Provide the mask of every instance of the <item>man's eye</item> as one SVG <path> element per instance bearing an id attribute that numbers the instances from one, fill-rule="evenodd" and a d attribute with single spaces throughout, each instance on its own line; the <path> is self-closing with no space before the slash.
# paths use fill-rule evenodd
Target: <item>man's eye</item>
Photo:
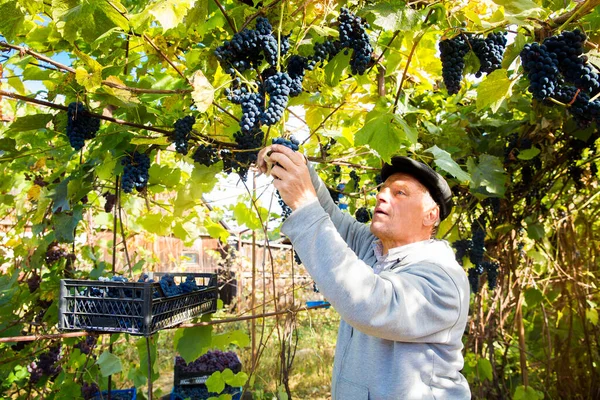
<path id="1" fill-rule="evenodd" d="M 396 192 L 398 193 L 396 194 L 401 195 L 405 195 L 405 192 L 401 190 L 400 190 Z"/>

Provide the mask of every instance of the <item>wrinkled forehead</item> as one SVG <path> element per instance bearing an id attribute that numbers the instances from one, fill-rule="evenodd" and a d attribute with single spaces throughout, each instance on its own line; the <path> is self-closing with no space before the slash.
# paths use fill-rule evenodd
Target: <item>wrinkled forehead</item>
<path id="1" fill-rule="evenodd" d="M 418 190 L 425 193 L 429 193 L 428 189 L 417 179 L 413 176 L 409 174 L 402 172 L 396 172 L 389 176 L 383 184 L 382 187 L 388 187 L 392 186 L 405 185 L 410 188 Z"/>

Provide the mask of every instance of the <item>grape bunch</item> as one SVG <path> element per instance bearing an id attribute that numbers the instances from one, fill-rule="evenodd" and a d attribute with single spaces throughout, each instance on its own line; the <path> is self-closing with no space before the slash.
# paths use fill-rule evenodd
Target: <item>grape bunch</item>
<path id="1" fill-rule="evenodd" d="M 473 51 L 480 61 L 480 68 L 475 74 L 478 78 L 482 76 L 483 73 L 488 74 L 500 68 L 503 58 L 504 52 L 507 42 L 505 33 L 490 33 L 485 39 L 481 38 L 471 38 L 469 41 Z"/>
<path id="2" fill-rule="evenodd" d="M 174 279 L 174 276 L 170 274 L 166 274 L 161 277 L 159 283 L 161 288 L 165 296 L 170 297 L 179 295 L 183 292 L 182 288 L 177 285 Z"/>
<path id="3" fill-rule="evenodd" d="M 210 145 L 199 144 L 197 147 L 192 157 L 195 163 L 204 165 L 208 167 L 214 164 L 220 160 L 218 150 Z"/>
<path id="4" fill-rule="evenodd" d="M 88 114 L 85 106 L 80 102 L 73 102 L 68 105 L 67 117 L 68 115 L 67 126 L 67 136 L 72 147 L 76 150 L 80 150 L 84 145 L 84 140 L 94 138 L 100 126 L 100 120 Z"/>
<path id="5" fill-rule="evenodd" d="M 264 90 L 269 96 L 269 100 L 267 108 L 260 114 L 259 118 L 261 123 L 268 126 L 273 125 L 279 121 L 282 117 L 288 102 L 292 80 L 288 74 L 284 72 L 279 72 L 267 78 L 264 83 Z"/>
<path id="6" fill-rule="evenodd" d="M 134 153 L 126 156 L 121 162 L 124 168 L 121 185 L 122 188 L 125 193 L 131 193 L 134 188 L 139 192 L 143 191 L 146 187 L 148 183 L 149 177 L 150 160 L 147 154 L 134 151 Z"/>
<path id="7" fill-rule="evenodd" d="M 283 137 L 273 138 L 272 140 L 272 144 L 276 144 L 285 146 L 294 151 L 298 151 L 299 149 L 300 142 L 292 135 L 289 139 L 287 139 Z"/>
<path id="8" fill-rule="evenodd" d="M 110 193 L 111 192 L 106 192 L 102 194 L 105 199 L 105 203 L 104 208 L 105 212 L 110 213 L 113 209 L 117 199 L 116 194 Z"/>
<path id="9" fill-rule="evenodd" d="M 587 56 L 583 55 L 584 51 L 583 46 L 587 38 L 585 34 L 576 28 L 574 31 L 565 31 L 558 35 L 550 37 L 544 40 L 543 44 L 549 52 L 556 54 L 558 62 L 558 67 L 565 80 L 584 92 L 590 94 L 594 94 L 598 92 L 600 88 L 600 77 L 587 64 Z"/>
<path id="10" fill-rule="evenodd" d="M 479 218 L 471 224 L 471 229 L 472 237 L 471 241 L 470 258 L 471 263 L 476 266 L 480 266 L 482 264 L 485 250 L 485 244 L 484 242 L 486 234 L 486 227 L 485 214 L 481 214 Z"/>
<path id="11" fill-rule="evenodd" d="M 488 287 L 491 291 L 492 290 L 496 287 L 499 265 L 497 262 L 491 262 L 487 261 L 489 262 L 484 262 L 482 265 L 483 269 L 485 270 L 487 274 Z"/>
<path id="12" fill-rule="evenodd" d="M 483 273 L 483 267 L 480 265 L 476 265 L 468 270 L 468 280 L 470 284 L 473 293 L 477 293 L 479 290 L 479 283 L 480 277 Z"/>
<path id="13" fill-rule="evenodd" d="M 369 25 L 359 17 L 353 14 L 346 8 L 342 7 L 338 19 L 339 27 L 340 43 L 342 47 L 352 49 L 353 51 L 350 62 L 352 74 L 356 74 L 363 75 L 364 73 L 371 64 L 373 60 L 372 55 L 373 49 L 370 43 L 370 39 L 365 30 Z"/>
<path id="14" fill-rule="evenodd" d="M 220 350 L 212 350 L 214 351 L 209 351 L 188 364 L 182 357 L 177 356 L 175 362 L 175 367 L 184 373 L 194 373 L 199 375 L 209 375 L 217 371 L 224 371 L 225 369 L 229 369 L 236 373 L 240 372 L 242 368 L 241 363 L 236 353 L 232 351 L 224 352 Z"/>
<path id="15" fill-rule="evenodd" d="M 355 217 L 358 222 L 365 223 L 369 222 L 372 218 L 372 214 L 370 210 L 365 207 L 360 207 L 362 208 L 357 209 L 355 213 Z"/>
<path id="16" fill-rule="evenodd" d="M 45 261 L 48 266 L 50 266 L 62 259 L 68 257 L 69 253 L 60 247 L 57 242 L 53 242 L 48 245 L 45 255 Z"/>
<path id="17" fill-rule="evenodd" d="M 87 337 L 83 340 L 74 345 L 76 346 L 73 347 L 79 349 L 82 354 L 86 354 L 87 355 L 91 353 L 96 345 L 97 341 L 97 336 L 93 336 L 92 335 L 88 336 L 85 336 Z"/>
<path id="18" fill-rule="evenodd" d="M 203 385 L 177 385 L 174 387 L 171 399 L 176 400 L 182 400 L 186 399 L 197 400 L 212 398 L 216 398 L 217 395 L 215 393 L 209 392 L 206 385 L 202 384 Z M 219 394 L 225 394 L 232 395 L 229 397 L 234 398 L 233 396 L 240 393 L 240 389 L 226 384 L 224 389 Z"/>
<path id="19" fill-rule="evenodd" d="M 267 19 L 263 17 L 258 17 L 255 30 L 245 29 L 240 32 L 236 33 L 230 41 L 225 41 L 223 45 L 218 47 L 215 51 L 215 55 L 226 69 L 226 72 L 233 76 L 236 74 L 236 70 L 241 73 L 247 70 L 258 68 L 264 58 L 272 66 L 277 64 L 278 49 L 281 56 L 285 55 L 290 47 L 289 40 L 289 36 L 283 36 L 279 45 L 276 37 L 273 34 L 271 25 Z"/>
<path id="20" fill-rule="evenodd" d="M 292 55 L 287 62 L 287 73 L 291 80 L 289 87 L 289 93 L 290 97 L 296 97 L 302 93 L 302 84 L 306 70 L 312 70 L 314 66 L 314 62 L 310 61 L 308 58 L 297 55 Z"/>
<path id="21" fill-rule="evenodd" d="M 459 239 L 452 243 L 452 245 L 456 251 L 455 255 L 457 262 L 461 265 L 463 265 L 463 260 L 465 256 L 469 254 L 472 247 L 472 239 Z"/>
<path id="22" fill-rule="evenodd" d="M 444 83 L 450 95 L 460 92 L 462 76 L 465 65 L 464 58 L 470 49 L 468 39 L 462 34 L 460 34 L 453 38 L 440 41 L 439 46 L 440 56 L 442 63 L 442 75 Z"/>
<path id="23" fill-rule="evenodd" d="M 283 200 L 280 195 L 279 191 L 275 191 L 276 195 L 278 199 L 278 203 L 280 206 L 282 210 L 282 220 L 284 221 L 291 215 L 292 211 L 292 210 Z"/>
<path id="24" fill-rule="evenodd" d="M 41 278 L 39 274 L 38 274 L 34 270 L 34 273 L 28 278 L 27 282 L 28 288 L 30 292 L 31 293 L 35 292 L 39 287 L 41 282 Z"/>
<path id="25" fill-rule="evenodd" d="M 264 96 L 262 92 L 249 92 L 245 86 L 238 89 L 231 90 L 227 89 L 225 92 L 228 98 L 232 103 L 241 105 L 242 111 L 242 116 L 240 120 L 240 128 L 243 133 L 255 132 L 259 127 L 259 120 L 264 111 Z"/>
<path id="26" fill-rule="evenodd" d="M 174 122 L 173 141 L 175 143 L 176 151 L 181 154 L 186 155 L 188 151 L 188 143 L 191 137 L 191 133 L 193 126 L 195 123 L 195 117 L 191 116 L 186 116 Z"/>
<path id="27" fill-rule="evenodd" d="M 542 100 L 553 95 L 558 86 L 560 77 L 558 67 L 558 59 L 555 53 L 549 51 L 545 45 L 540 45 L 536 42 L 531 44 L 526 44 L 520 54 L 522 64 L 530 82 L 529 89 L 535 99 Z"/>
<path id="28" fill-rule="evenodd" d="M 98 385 L 94 382 L 93 381 L 90 385 L 88 382 L 84 382 L 81 388 L 81 394 L 84 400 L 93 400 L 100 391 L 100 389 Z"/>
<path id="29" fill-rule="evenodd" d="M 342 46 L 339 40 L 331 41 L 333 40 L 326 40 L 320 43 L 315 43 L 313 50 L 313 54 L 310 58 L 310 62 L 313 67 L 317 64 L 322 64 L 325 60 L 329 61 L 342 50 Z"/>
<path id="30" fill-rule="evenodd" d="M 237 132 L 234 134 L 234 138 L 237 144 L 237 150 L 234 154 L 233 167 L 239 175 L 244 182 L 247 177 L 247 173 L 249 166 L 257 161 L 257 155 L 259 150 L 262 145 L 264 137 L 264 133 L 258 128 L 249 132 Z"/>
<path id="31" fill-rule="evenodd" d="M 59 362 L 61 355 L 60 353 L 61 349 L 60 344 L 54 344 L 45 352 L 39 355 L 36 361 L 31 362 L 26 369 L 30 372 L 29 382 L 35 385 L 42 377 L 46 376 L 50 379 L 54 379 L 63 370 Z"/>
<path id="32" fill-rule="evenodd" d="M 600 121 L 600 100 L 590 101 L 590 96 L 586 93 L 581 91 L 574 86 L 568 85 L 560 85 L 554 95 L 555 99 L 569 106 L 567 110 L 577 124 L 581 128 L 587 128 L 593 121 Z M 554 103 L 546 103 L 550 105 Z"/>
<path id="33" fill-rule="evenodd" d="M 182 293 L 189 293 L 200 289 L 201 288 L 197 285 L 196 280 L 193 275 L 188 275 L 185 281 L 181 282 L 179 285 L 179 287 Z"/>
<path id="34" fill-rule="evenodd" d="M 354 190 L 357 191 L 358 191 L 360 187 L 359 184 L 361 179 L 358 175 L 355 170 L 352 170 L 350 173 L 350 177 L 351 179 L 354 183 Z"/>

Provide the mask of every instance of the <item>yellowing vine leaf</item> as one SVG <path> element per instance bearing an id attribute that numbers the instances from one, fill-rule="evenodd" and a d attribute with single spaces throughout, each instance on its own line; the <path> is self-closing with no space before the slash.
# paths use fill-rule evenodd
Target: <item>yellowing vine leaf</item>
<path id="1" fill-rule="evenodd" d="M 214 88 L 210 83 L 201 70 L 199 70 L 194 73 L 192 80 L 192 84 L 193 88 L 192 97 L 197 108 L 199 112 L 205 112 L 209 108 L 212 103 L 214 99 Z"/>

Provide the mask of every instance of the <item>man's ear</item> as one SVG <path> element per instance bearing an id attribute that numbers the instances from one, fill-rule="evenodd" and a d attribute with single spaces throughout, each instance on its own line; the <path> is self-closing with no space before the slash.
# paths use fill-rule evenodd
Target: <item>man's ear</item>
<path id="1" fill-rule="evenodd" d="M 430 208 L 425 214 L 423 220 L 423 225 L 426 226 L 433 226 L 439 219 L 439 214 L 440 212 L 439 205 L 436 204 L 436 205 Z"/>

